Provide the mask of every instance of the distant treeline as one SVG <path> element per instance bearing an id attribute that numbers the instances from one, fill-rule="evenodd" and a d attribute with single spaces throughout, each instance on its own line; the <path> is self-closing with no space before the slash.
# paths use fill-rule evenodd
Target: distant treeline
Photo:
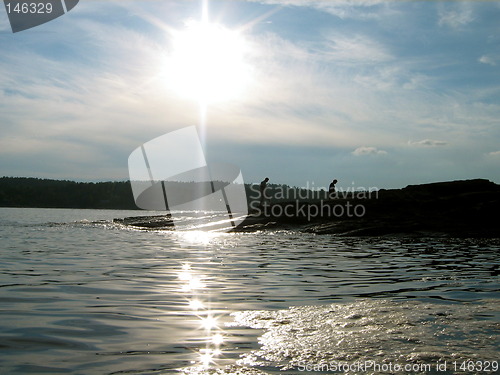
<path id="1" fill-rule="evenodd" d="M 9 177 L 0 177 L 0 207 L 30 207 L 53 208 L 77 208 L 100 209 L 138 209 L 134 201 L 130 181 L 114 182 L 78 182 L 63 180 L 57 180 L 33 178 Z M 326 191 L 312 190 L 284 185 L 269 184 L 266 193 L 270 202 L 275 202 L 291 200 L 314 201 L 325 197 Z M 249 204 L 253 201 L 260 201 L 260 190 L 258 184 L 245 184 L 247 199 Z M 179 183 L 181 191 L 187 192 L 191 190 L 188 185 L 195 183 Z M 216 190 L 219 184 L 215 182 Z"/>
<path id="2" fill-rule="evenodd" d="M 7 207 L 31 207 L 54 208 L 83 208 L 106 209 L 137 209 L 133 197 L 131 187 L 129 182 L 110 182 L 88 183 L 68 181 L 32 178 L 2 177 L 0 180 L 0 206 Z"/>

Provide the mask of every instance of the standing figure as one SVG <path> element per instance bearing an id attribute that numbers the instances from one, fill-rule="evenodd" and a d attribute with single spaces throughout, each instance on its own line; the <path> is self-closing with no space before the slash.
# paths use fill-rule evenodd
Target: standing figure
<path id="1" fill-rule="evenodd" d="M 267 176 L 260 184 L 260 202 L 261 206 L 264 206 L 264 203 L 267 199 L 266 194 L 267 184 L 269 180 L 269 179 Z"/>
<path id="2" fill-rule="evenodd" d="M 329 188 L 328 197 L 331 199 L 335 199 L 336 197 L 336 193 L 335 184 L 337 183 L 337 179 L 335 179 L 330 183 Z"/>

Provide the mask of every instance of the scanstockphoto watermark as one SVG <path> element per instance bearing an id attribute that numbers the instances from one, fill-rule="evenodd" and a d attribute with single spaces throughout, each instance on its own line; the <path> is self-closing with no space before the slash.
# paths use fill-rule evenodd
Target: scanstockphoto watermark
<path id="1" fill-rule="evenodd" d="M 423 373 L 430 372 L 438 368 L 438 366 L 424 363 L 405 363 L 407 364 L 387 362 L 382 363 L 372 360 L 365 360 L 367 361 L 344 362 L 338 361 L 334 361 L 327 363 L 316 364 L 304 362 L 300 362 L 297 367 L 297 370 L 301 372 L 330 372 L 353 373 L 374 373 Z"/>
<path id="2" fill-rule="evenodd" d="M 347 362 L 339 361 L 334 361 L 327 363 L 310 363 L 303 361 L 298 363 L 296 369 L 301 372 L 314 372 L 367 373 L 429 373 L 446 373 L 450 371 L 454 373 L 496 373 L 499 369 L 499 362 L 495 360 L 457 360 L 453 361 L 439 360 L 433 363 L 417 363 L 379 362 L 372 360 Z"/>
<path id="3" fill-rule="evenodd" d="M 360 200 L 365 199 L 378 199 L 379 189 L 378 187 L 372 187 L 356 186 L 354 180 L 347 188 L 341 187 L 337 187 L 334 193 L 327 192 L 329 189 L 325 187 L 317 187 L 313 181 L 311 182 L 307 181 L 304 187 L 292 187 L 285 185 L 273 185 L 265 188 L 264 198 L 269 201 L 295 200 L 296 199 L 305 201 L 310 200 L 335 199 L 356 199 Z M 251 195 L 255 198 L 260 199 L 261 195 L 260 186 L 255 184 L 250 186 Z"/>
<path id="4" fill-rule="evenodd" d="M 257 216 L 274 217 L 299 218 L 306 218 L 308 222 L 314 219 L 325 217 L 348 218 L 362 218 L 366 213 L 366 208 L 364 204 L 353 204 L 349 201 L 341 203 L 332 204 L 326 201 L 320 201 L 319 203 L 305 204 L 297 200 L 288 203 L 269 205 L 265 204 L 261 206 L 258 202 L 252 202 L 250 208 L 253 209 Z"/>
<path id="5" fill-rule="evenodd" d="M 314 219 L 325 217 L 348 218 L 362 218 L 366 213 L 366 207 L 362 202 L 366 199 L 378 199 L 379 188 L 373 187 L 368 188 L 352 186 L 346 189 L 340 188 L 333 193 L 327 192 L 325 188 L 315 188 L 313 183 L 308 182 L 305 187 L 299 188 L 293 188 L 283 185 L 274 186 L 261 191 L 259 186 L 253 184 L 250 188 L 251 196 L 253 199 L 250 203 L 250 211 L 258 216 L 273 217 L 300 218 L 306 218 L 308 222 Z"/>

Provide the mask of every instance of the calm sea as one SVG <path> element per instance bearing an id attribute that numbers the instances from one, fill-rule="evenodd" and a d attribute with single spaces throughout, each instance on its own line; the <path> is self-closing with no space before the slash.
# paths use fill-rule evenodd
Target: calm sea
<path id="1" fill-rule="evenodd" d="M 500 240 L 389 237 L 373 238 L 342 238 L 285 231 L 227 234 L 169 231 L 140 231 L 116 224 L 111 219 L 145 214 L 139 211 L 31 209 L 0 208 L 0 373 L 7 374 L 275 374 L 328 373 L 357 374 L 386 373 L 445 374 L 498 373 L 500 318 Z"/>

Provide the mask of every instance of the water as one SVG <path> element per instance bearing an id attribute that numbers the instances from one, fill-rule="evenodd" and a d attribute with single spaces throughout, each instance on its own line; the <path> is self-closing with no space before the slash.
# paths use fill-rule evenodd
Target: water
<path id="1" fill-rule="evenodd" d="M 0 208 L 0 358 L 1 374 L 258 374 L 341 373 L 346 374 L 391 373 L 439 374 L 498 373 L 500 318 L 500 241 L 475 239 L 341 238 L 285 231 L 232 234 L 138 230 L 112 223 L 113 218 L 145 214 L 139 211 L 115 211 Z"/>

